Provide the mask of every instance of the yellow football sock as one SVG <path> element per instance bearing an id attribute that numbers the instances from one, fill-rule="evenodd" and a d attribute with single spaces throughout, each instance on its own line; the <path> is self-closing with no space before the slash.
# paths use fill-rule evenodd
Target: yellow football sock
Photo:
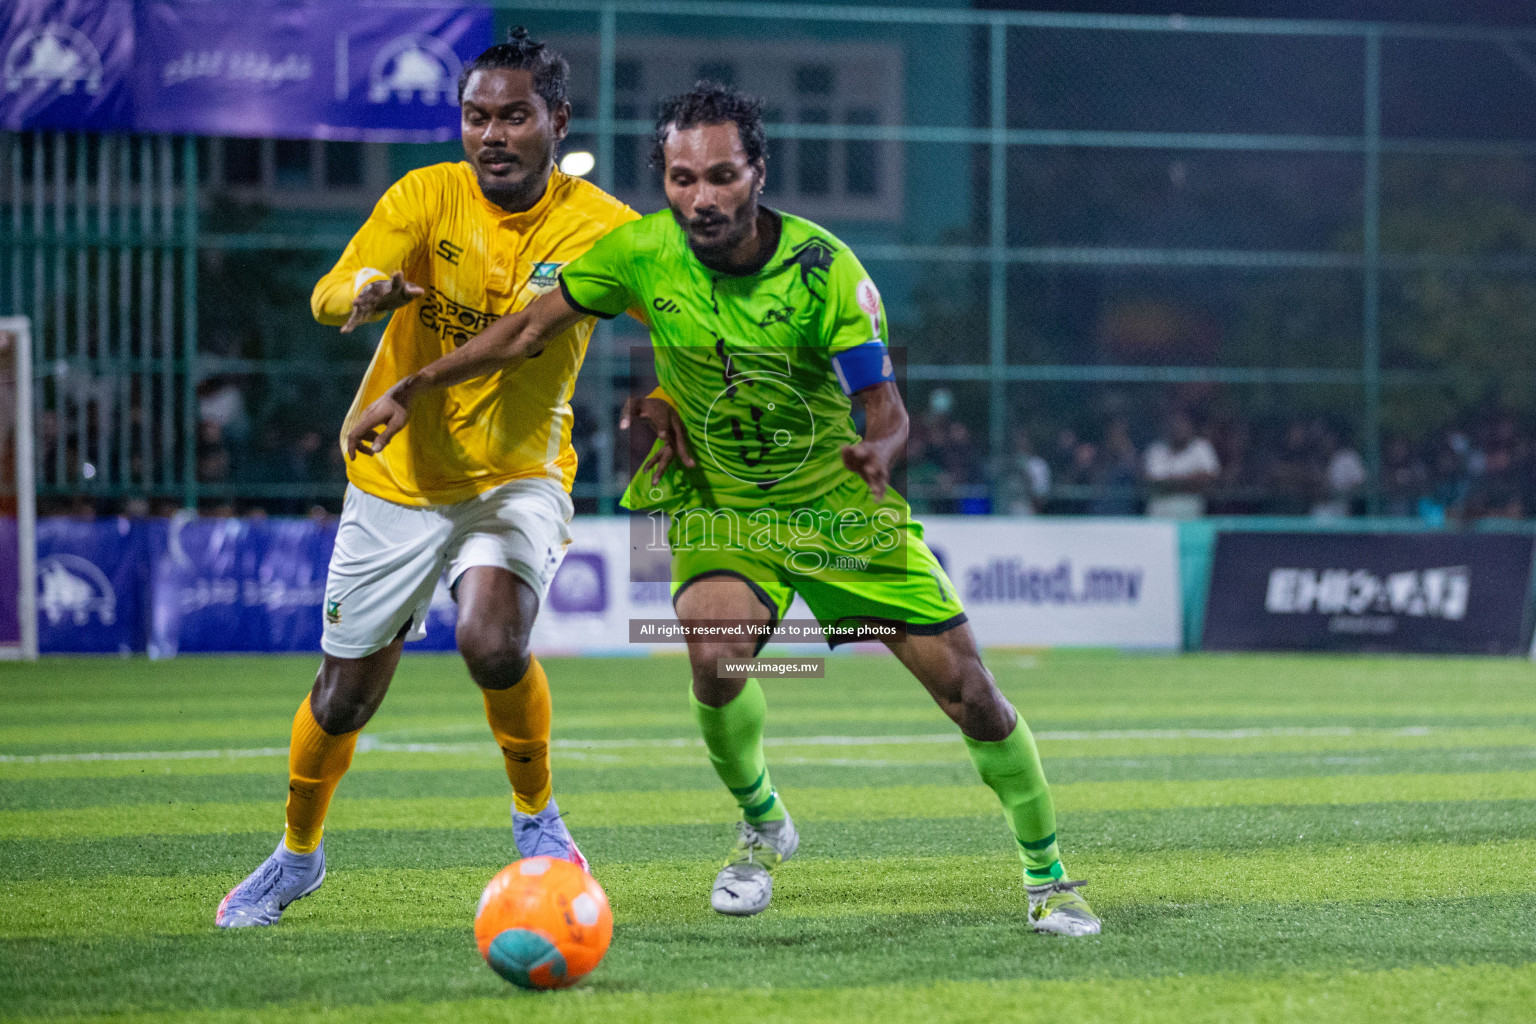
<path id="1" fill-rule="evenodd" d="M 511 687 L 498 690 L 482 689 L 487 718 L 494 736 L 503 753 L 506 772 L 513 789 L 516 810 L 526 814 L 535 814 L 544 809 L 550 799 L 552 787 L 548 753 L 551 721 L 551 702 L 547 676 L 537 659 L 530 655 L 528 668 L 522 679 Z"/>
<path id="2" fill-rule="evenodd" d="M 310 697 L 306 696 L 294 718 L 289 755 L 290 779 L 286 810 L 285 844 L 292 853 L 311 853 L 321 844 L 324 820 L 332 795 L 349 766 L 360 730 L 340 735 L 330 735 L 321 728 L 312 711 Z"/>

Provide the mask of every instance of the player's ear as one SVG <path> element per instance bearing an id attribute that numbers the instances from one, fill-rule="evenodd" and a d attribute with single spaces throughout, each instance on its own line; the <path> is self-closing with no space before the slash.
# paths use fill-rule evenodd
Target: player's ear
<path id="1" fill-rule="evenodd" d="M 751 162 L 750 166 L 753 168 L 757 179 L 757 187 L 759 192 L 765 188 L 768 180 L 766 162 L 766 156 L 762 156 Z"/>
<path id="2" fill-rule="evenodd" d="M 571 107 L 569 102 L 561 102 L 552 113 L 552 122 L 554 138 L 557 143 L 562 141 L 567 137 L 571 113 Z"/>

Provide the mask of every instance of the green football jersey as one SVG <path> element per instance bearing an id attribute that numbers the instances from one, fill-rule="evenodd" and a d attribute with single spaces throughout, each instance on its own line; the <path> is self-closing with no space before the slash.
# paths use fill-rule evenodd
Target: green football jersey
<path id="1" fill-rule="evenodd" d="M 734 275 L 712 271 L 695 257 L 669 209 L 616 228 L 562 271 L 561 287 L 572 306 L 604 318 L 635 310 L 648 321 L 659 383 L 676 405 L 687 429 L 697 469 L 687 470 L 675 461 L 656 487 L 647 472 L 636 475 L 622 501 L 627 509 L 788 508 L 806 504 L 834 488 L 850 474 L 841 462 L 840 449 L 859 440 L 831 356 L 886 336 L 884 313 L 878 291 L 850 249 L 825 230 L 804 219 L 780 213 L 782 228 L 776 252 L 756 274 Z"/>

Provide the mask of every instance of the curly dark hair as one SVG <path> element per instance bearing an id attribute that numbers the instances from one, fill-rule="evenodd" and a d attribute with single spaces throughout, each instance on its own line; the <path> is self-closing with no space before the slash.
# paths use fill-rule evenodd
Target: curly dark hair
<path id="1" fill-rule="evenodd" d="M 652 167 L 664 168 L 664 143 L 669 131 L 713 124 L 735 123 L 747 159 L 753 163 L 765 162 L 767 158 L 767 144 L 762 122 L 762 101 L 721 83 L 700 79 L 691 91 L 670 97 L 663 104 L 656 124 L 650 160 Z"/>
<path id="2" fill-rule="evenodd" d="M 544 43 L 533 41 L 525 27 L 518 26 L 509 32 L 507 41 L 489 47 L 463 68 L 458 84 L 458 97 L 461 104 L 467 81 L 473 72 L 485 70 L 531 70 L 534 90 L 545 102 L 548 110 L 552 113 L 559 107 L 568 102 L 569 65 L 563 56 L 547 47 Z"/>

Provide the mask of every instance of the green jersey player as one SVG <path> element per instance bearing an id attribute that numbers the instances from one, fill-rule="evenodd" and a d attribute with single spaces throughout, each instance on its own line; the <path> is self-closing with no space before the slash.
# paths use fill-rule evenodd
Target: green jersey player
<path id="1" fill-rule="evenodd" d="M 363 413 L 349 437 L 349 450 L 376 454 L 405 423 L 412 400 L 425 391 L 517 366 L 582 316 L 632 314 L 649 326 L 661 388 L 638 403 L 639 415 L 656 427 L 657 442 L 624 497 L 626 508 L 669 513 L 674 607 L 683 626 L 746 623 L 742 636 L 689 635 L 693 706 L 713 767 L 743 809 L 738 841 L 713 885 L 711 903 L 721 913 L 747 916 L 769 905 L 773 870 L 795 852 L 799 837 L 784 800 L 774 790 L 763 751 L 764 693 L 757 680 L 721 676 L 720 661 L 751 658 L 798 593 L 836 643 L 838 630 L 860 623 L 899 628 L 887 645 L 959 727 L 982 779 L 997 793 L 1023 862 L 1031 925 L 1064 936 L 1095 934 L 1101 925 L 1060 864 L 1052 799 L 1031 733 L 986 670 L 957 596 L 904 501 L 890 486 L 889 466 L 905 443 L 908 422 L 885 346 L 886 324 L 878 292 L 850 249 L 815 224 L 759 205 L 767 168 L 759 102 L 725 87 L 703 82 L 666 103 L 656 130 L 655 159 L 662 167 L 669 209 L 616 228 L 561 272 L 561 286 L 402 382 Z M 852 395 L 864 403 L 865 429 L 861 439 L 851 420 Z"/>

